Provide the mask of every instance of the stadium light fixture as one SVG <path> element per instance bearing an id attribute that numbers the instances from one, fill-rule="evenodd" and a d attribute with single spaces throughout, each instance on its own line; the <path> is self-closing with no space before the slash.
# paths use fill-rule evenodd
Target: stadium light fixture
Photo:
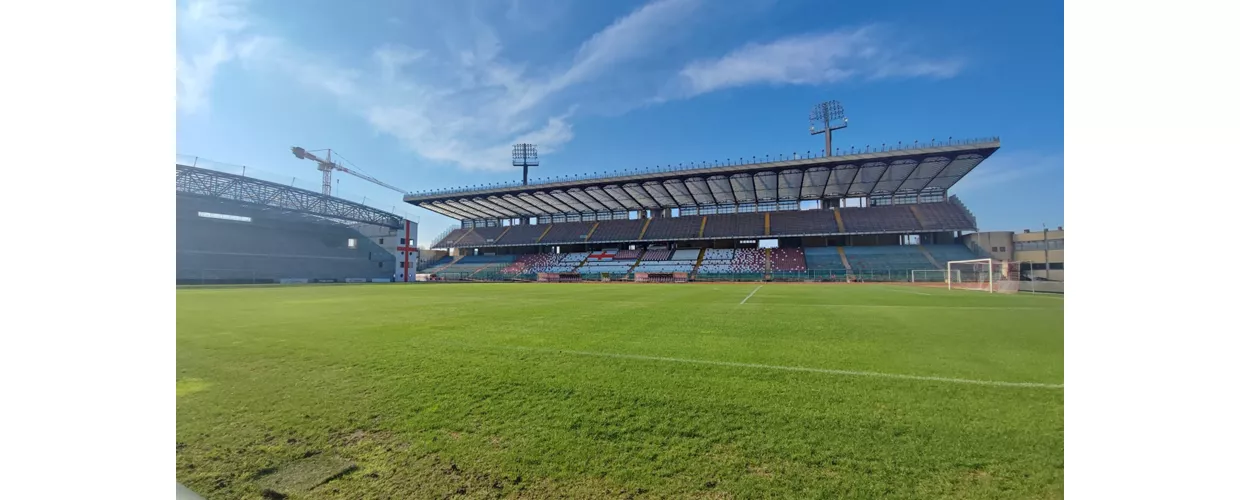
<path id="1" fill-rule="evenodd" d="M 522 185 L 528 185 L 528 169 L 532 166 L 539 166 L 539 162 L 537 150 L 537 146 L 533 144 L 523 143 L 513 145 L 512 154 L 512 165 L 522 167 L 523 171 Z"/>
<path id="2" fill-rule="evenodd" d="M 812 105 L 809 116 L 810 126 L 810 135 L 824 134 L 825 142 L 824 151 L 830 152 L 832 148 L 832 135 L 835 130 L 846 128 L 848 124 L 848 119 L 845 115 L 842 104 L 836 99 Z"/>

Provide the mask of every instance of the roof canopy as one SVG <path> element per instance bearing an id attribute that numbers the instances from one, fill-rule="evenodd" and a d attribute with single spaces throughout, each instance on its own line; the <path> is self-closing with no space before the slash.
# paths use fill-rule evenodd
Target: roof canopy
<path id="1" fill-rule="evenodd" d="M 393 228 L 404 228 L 404 217 L 339 198 L 258 179 L 185 165 L 177 164 L 176 190 L 179 195 L 185 195 L 230 200 L 236 202 L 329 218 L 343 221 L 358 222 Z"/>
<path id="2" fill-rule="evenodd" d="M 999 148 L 997 139 L 913 149 L 783 161 L 653 172 L 591 179 L 576 179 L 533 185 L 513 185 L 466 190 L 451 190 L 405 195 L 405 202 L 460 220 L 523 218 L 561 214 L 595 212 L 626 212 L 632 210 L 863 197 L 943 193 Z"/>

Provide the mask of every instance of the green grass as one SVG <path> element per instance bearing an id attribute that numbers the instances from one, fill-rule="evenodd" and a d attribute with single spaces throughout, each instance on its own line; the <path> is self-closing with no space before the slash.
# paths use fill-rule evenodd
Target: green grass
<path id="1" fill-rule="evenodd" d="M 421 284 L 189 289 L 177 290 L 177 480 L 209 498 L 258 498 L 263 476 L 304 456 L 330 453 L 356 462 L 358 469 L 295 498 L 796 498 L 1059 498 L 1063 496 L 1063 388 L 1063 334 L 1063 298 L 1050 296 L 1016 296 L 883 285 L 765 285 L 742 305 L 756 284 L 637 285 L 619 284 Z M 988 381 L 1041 383 L 1052 387 L 1018 387 L 790 370 L 778 366 Z"/>

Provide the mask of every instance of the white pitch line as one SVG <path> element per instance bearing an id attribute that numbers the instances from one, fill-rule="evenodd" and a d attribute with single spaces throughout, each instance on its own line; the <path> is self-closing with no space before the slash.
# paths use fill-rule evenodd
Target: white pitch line
<path id="1" fill-rule="evenodd" d="M 1062 389 L 1065 385 L 1030 382 L 1013 382 L 899 374 L 876 372 L 771 365 L 735 362 L 691 359 L 653 356 L 539 348 L 519 346 L 489 346 L 458 344 L 462 346 L 551 353 L 568 354 L 619 359 L 625 359 L 682 363 L 786 371 L 816 373 L 833 375 L 856 376 L 911 380 L 991 386 L 1056 389 Z"/>
<path id="2" fill-rule="evenodd" d="M 747 296 L 739 303 L 741 304 L 745 304 L 749 298 L 751 298 L 758 290 L 762 288 L 762 285 L 759 285 Z"/>
<path id="3" fill-rule="evenodd" d="M 906 290 L 898 288 L 889 288 L 889 290 L 907 293 L 915 294 L 919 295 L 928 296 L 932 295 L 932 294 L 921 292 L 910 290 Z"/>

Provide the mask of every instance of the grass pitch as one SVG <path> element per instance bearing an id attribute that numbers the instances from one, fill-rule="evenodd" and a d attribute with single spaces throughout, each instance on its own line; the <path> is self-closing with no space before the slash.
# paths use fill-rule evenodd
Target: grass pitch
<path id="1" fill-rule="evenodd" d="M 1063 497 L 1063 298 L 1051 296 L 1014 296 L 884 285 L 767 285 L 743 284 L 639 285 L 605 284 L 420 284 L 184 289 L 177 290 L 177 480 L 209 498 L 259 498 L 266 478 L 313 456 L 330 455 L 353 461 L 356 469 L 289 498 L 944 498 L 1054 498 Z"/>

